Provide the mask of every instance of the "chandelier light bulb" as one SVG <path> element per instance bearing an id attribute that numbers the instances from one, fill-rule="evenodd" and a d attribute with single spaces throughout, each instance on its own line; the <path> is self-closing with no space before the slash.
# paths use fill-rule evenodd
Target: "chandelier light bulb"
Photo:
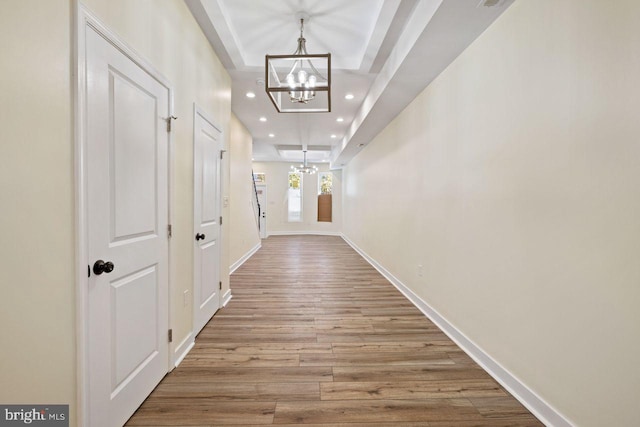
<path id="1" fill-rule="evenodd" d="M 306 84 L 307 76 L 307 72 L 303 70 L 300 70 L 298 73 L 298 80 L 300 84 L 300 85 L 304 85 L 305 82 Z"/>
<path id="2" fill-rule="evenodd" d="M 295 89 L 296 85 L 295 79 L 293 75 L 292 74 L 288 74 L 286 79 L 287 81 L 287 83 L 291 89 Z"/>

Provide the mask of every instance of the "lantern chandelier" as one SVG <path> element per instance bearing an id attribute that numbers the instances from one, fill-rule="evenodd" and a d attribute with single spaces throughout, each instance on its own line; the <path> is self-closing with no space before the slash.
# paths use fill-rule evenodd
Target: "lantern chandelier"
<path id="1" fill-rule="evenodd" d="M 265 88 L 268 95 L 278 112 L 331 112 L 330 96 L 331 76 L 331 54 L 308 54 L 306 47 L 306 40 L 303 35 L 305 19 L 309 19 L 307 15 L 300 13 L 296 15 L 300 23 L 300 36 L 297 41 L 297 49 L 292 55 L 265 55 Z M 322 74 L 319 70 L 325 71 L 326 76 Z"/>
<path id="2" fill-rule="evenodd" d="M 307 161 L 306 156 L 307 152 L 305 149 L 303 152 L 303 164 L 302 164 L 298 167 L 291 166 L 292 171 L 297 173 L 301 173 L 314 174 L 318 171 L 318 169 L 315 165 L 311 166 L 307 165 Z"/>

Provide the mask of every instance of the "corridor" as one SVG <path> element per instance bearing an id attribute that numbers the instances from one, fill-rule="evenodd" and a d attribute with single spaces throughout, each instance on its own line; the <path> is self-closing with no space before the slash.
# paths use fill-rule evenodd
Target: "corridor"
<path id="1" fill-rule="evenodd" d="M 195 346 L 178 368 L 169 373 L 128 422 L 127 426 L 223 426 L 227 425 L 386 426 L 480 427 L 537 426 L 543 425 L 462 351 L 383 277 L 338 236 L 273 236 L 263 241 L 261 249 L 231 276 L 233 298 L 227 306 L 219 311 L 197 337 Z"/>

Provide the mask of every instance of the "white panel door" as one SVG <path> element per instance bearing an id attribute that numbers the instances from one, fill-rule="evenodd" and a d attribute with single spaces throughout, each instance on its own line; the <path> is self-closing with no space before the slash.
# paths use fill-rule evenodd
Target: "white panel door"
<path id="1" fill-rule="evenodd" d="M 203 113 L 196 108 L 194 118 L 194 242 L 195 246 L 194 267 L 194 331 L 197 335 L 220 307 L 220 291 L 219 287 L 220 275 L 220 173 L 222 143 L 220 130 L 204 117 Z"/>
<path id="2" fill-rule="evenodd" d="M 263 240 L 268 237 L 267 230 L 267 214 L 266 210 L 267 206 L 267 185 L 256 185 L 256 189 L 258 200 L 260 207 L 260 236 Z"/>
<path id="3" fill-rule="evenodd" d="M 169 137 L 165 120 L 169 115 L 169 90 L 88 26 L 86 32 L 86 124 L 87 224 L 89 271 L 87 302 L 88 324 L 88 366 L 89 426 L 122 426 L 168 371 L 169 354 L 168 343 L 168 149 Z"/>

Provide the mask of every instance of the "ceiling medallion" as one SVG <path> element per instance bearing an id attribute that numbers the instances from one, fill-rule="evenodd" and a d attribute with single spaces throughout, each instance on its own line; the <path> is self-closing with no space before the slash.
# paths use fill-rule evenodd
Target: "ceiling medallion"
<path id="1" fill-rule="evenodd" d="M 303 14 L 298 14 L 300 25 L 300 36 L 297 41 L 297 50 L 292 55 L 265 55 L 265 89 L 278 112 L 331 112 L 330 90 L 331 86 L 331 54 L 308 54 L 306 47 L 306 40 L 303 35 L 305 18 Z"/>

